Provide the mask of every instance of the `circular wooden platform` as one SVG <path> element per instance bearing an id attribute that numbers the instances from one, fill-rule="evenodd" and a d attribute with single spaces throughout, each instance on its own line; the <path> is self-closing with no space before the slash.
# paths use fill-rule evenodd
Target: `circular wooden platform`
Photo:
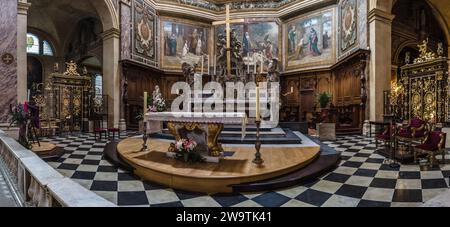
<path id="1" fill-rule="evenodd" d="M 40 142 L 40 146 L 38 143 L 34 143 L 32 144 L 32 148 L 31 150 L 35 153 L 39 155 L 45 155 L 55 150 L 57 147 L 56 145 L 46 142 Z"/>
<path id="2" fill-rule="evenodd" d="M 252 163 L 254 157 L 255 149 L 251 147 L 224 147 L 225 151 L 235 152 L 233 156 L 224 158 L 219 164 L 209 163 L 187 164 L 167 157 L 166 152 L 171 142 L 155 139 L 148 140 L 149 152 L 140 152 L 143 142 L 141 138 L 129 138 L 119 143 L 117 147 L 118 154 L 128 163 L 135 168 L 135 174 L 144 179 L 178 189 L 197 192 L 215 193 L 222 192 L 232 192 L 231 185 L 260 181 L 278 177 L 298 170 L 310 164 L 320 153 L 320 146 L 288 148 L 261 148 L 262 157 L 265 161 L 264 166 L 258 166 Z"/>

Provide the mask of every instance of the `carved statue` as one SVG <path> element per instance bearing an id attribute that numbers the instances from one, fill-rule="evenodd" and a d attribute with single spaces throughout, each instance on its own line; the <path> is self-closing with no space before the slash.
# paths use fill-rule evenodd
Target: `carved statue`
<path id="1" fill-rule="evenodd" d="M 233 68 L 235 69 L 234 74 L 231 78 L 228 78 L 227 67 L 227 63 L 228 59 L 227 54 L 227 42 L 226 37 L 223 33 L 218 35 L 218 39 L 217 48 L 219 53 L 217 57 L 217 63 L 219 71 L 216 80 L 218 82 L 228 82 L 233 81 L 231 82 L 240 81 L 245 82 L 244 69 L 244 63 L 242 55 L 243 51 L 243 45 L 239 40 L 236 33 L 235 29 L 232 29 L 230 33 L 230 38 L 231 38 L 230 42 L 231 46 L 230 51 L 231 59 L 229 59 Z"/>
<path id="2" fill-rule="evenodd" d="M 269 64 L 268 75 L 268 82 L 278 82 L 280 81 L 279 64 L 279 60 L 277 58 L 273 58 Z"/>
<path id="3" fill-rule="evenodd" d="M 182 71 L 187 83 L 188 83 L 192 88 L 194 84 L 195 68 L 195 67 L 190 64 L 185 62 L 185 63 L 182 64 Z"/>
<path id="4" fill-rule="evenodd" d="M 445 54 L 444 53 L 443 43 L 441 42 L 438 43 L 437 55 L 440 57 L 441 57 Z"/>
<path id="5" fill-rule="evenodd" d="M 65 71 L 63 75 L 66 76 L 80 76 L 80 75 L 77 71 L 77 64 L 72 60 L 68 63 L 66 63 L 67 67 L 66 72 Z"/>
<path id="6" fill-rule="evenodd" d="M 410 60 L 411 56 L 411 53 L 410 52 L 406 52 L 405 59 L 405 64 L 410 64 L 411 60 L 410 62 L 411 58 Z"/>
<path id="7" fill-rule="evenodd" d="M 436 58 L 436 54 L 430 51 L 429 53 L 428 48 L 429 39 L 428 38 L 422 42 L 423 43 L 418 45 L 420 56 L 416 59 L 414 61 L 415 64 L 424 62 L 432 60 Z"/>

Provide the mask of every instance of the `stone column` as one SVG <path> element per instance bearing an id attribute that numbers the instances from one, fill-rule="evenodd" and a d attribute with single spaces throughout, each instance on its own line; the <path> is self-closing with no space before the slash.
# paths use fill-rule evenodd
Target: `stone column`
<path id="1" fill-rule="evenodd" d="M 28 0 L 21 0 L 18 2 L 17 19 L 17 65 L 18 63 L 17 72 L 17 96 L 18 102 L 22 103 L 27 100 L 27 54 L 26 50 L 27 40 L 27 22 L 28 10 L 31 4 L 26 2 Z"/>
<path id="2" fill-rule="evenodd" d="M 0 3 L 0 54 L 0 90 L 2 94 L 2 98 L 0 100 L 0 123 L 8 123 L 9 113 L 9 105 L 17 102 L 17 55 L 17 0 L 2 0 Z"/>
<path id="3" fill-rule="evenodd" d="M 121 54 L 120 59 L 123 60 L 131 59 L 131 42 L 132 20 L 131 1 L 120 1 L 120 19 L 121 41 Z M 120 118 L 120 122 L 119 127 L 122 132 L 127 129 L 126 122 L 126 117 L 127 95 L 127 69 L 121 64 L 121 99 Z"/>
<path id="4" fill-rule="evenodd" d="M 108 98 L 108 127 L 112 127 L 119 128 L 120 112 L 120 105 L 121 101 L 119 64 L 120 48 L 119 49 L 120 41 L 120 33 L 118 29 L 111 28 L 113 29 L 108 30 L 103 33 L 103 76 L 105 93 Z"/>
<path id="5" fill-rule="evenodd" d="M 384 103 L 383 96 L 383 92 L 390 89 L 391 71 L 391 44 L 392 22 L 395 16 L 380 9 L 372 9 L 369 13 L 369 30 L 370 38 L 369 42 L 371 51 L 369 70 L 370 71 L 369 78 L 369 119 L 372 121 L 379 121 L 383 120 L 383 107 Z"/>

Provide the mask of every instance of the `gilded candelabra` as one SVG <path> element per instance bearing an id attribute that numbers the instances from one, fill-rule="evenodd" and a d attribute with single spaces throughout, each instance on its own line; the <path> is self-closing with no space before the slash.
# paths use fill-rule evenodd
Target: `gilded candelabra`
<path id="1" fill-rule="evenodd" d="M 262 155 L 260 151 L 262 143 L 261 144 L 260 135 L 261 120 L 260 105 L 260 83 L 264 81 L 265 79 L 262 75 L 258 75 L 256 78 L 256 122 L 255 120 L 257 132 L 256 130 L 256 135 L 255 150 L 256 148 L 255 158 L 252 162 L 257 165 L 262 165 L 264 162 L 263 158 L 262 160 Z"/>

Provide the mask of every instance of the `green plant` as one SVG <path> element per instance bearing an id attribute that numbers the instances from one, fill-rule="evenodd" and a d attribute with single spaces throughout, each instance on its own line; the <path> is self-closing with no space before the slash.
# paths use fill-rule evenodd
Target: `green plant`
<path id="1" fill-rule="evenodd" d="M 331 94 L 327 92 L 322 92 L 324 93 L 320 93 L 318 98 L 318 102 L 319 102 L 321 108 L 326 108 L 329 104 L 331 102 L 332 96 Z"/>

